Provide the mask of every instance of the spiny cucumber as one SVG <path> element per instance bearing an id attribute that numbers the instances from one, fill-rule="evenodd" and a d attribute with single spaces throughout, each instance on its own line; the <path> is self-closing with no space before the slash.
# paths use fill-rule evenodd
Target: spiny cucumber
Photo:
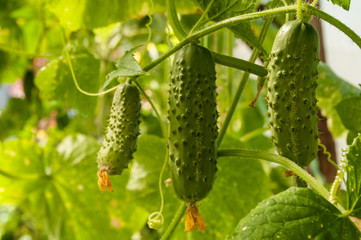
<path id="1" fill-rule="evenodd" d="M 318 119 L 317 115 L 316 82 L 318 74 L 317 70 L 317 66 L 319 62 L 319 45 L 318 34 L 311 24 L 295 20 L 284 24 L 278 32 L 272 49 L 270 63 L 268 67 L 269 72 L 268 77 L 268 91 L 267 95 L 269 124 L 272 132 L 272 140 L 279 154 L 292 160 L 303 167 L 307 166 L 317 155 L 318 147 L 318 132 L 317 127 Z"/>
<path id="2" fill-rule="evenodd" d="M 169 165 L 173 186 L 176 194 L 178 198 L 186 202 L 196 202 L 206 197 L 213 185 L 217 169 L 216 164 L 216 140 L 218 132 L 217 123 L 218 113 L 216 107 L 216 87 L 215 64 L 211 54 L 208 49 L 195 44 L 191 44 L 184 47 L 176 54 L 172 69 L 169 96 Z"/>
<path id="3" fill-rule="evenodd" d="M 139 92 L 137 87 L 128 82 L 118 87 L 114 95 L 111 110 L 109 121 L 106 129 L 106 133 L 101 147 L 98 153 L 98 159 L 97 159 L 99 171 L 98 173 L 100 189 L 103 191 L 108 184 L 111 186 L 107 175 L 120 175 L 124 169 L 128 167 L 128 164 L 133 157 L 133 154 L 136 150 L 137 139 L 139 135 L 140 113 L 141 105 Z"/>

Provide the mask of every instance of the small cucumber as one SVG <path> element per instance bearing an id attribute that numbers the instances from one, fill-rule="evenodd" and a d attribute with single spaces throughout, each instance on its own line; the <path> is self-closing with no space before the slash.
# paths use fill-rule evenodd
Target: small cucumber
<path id="1" fill-rule="evenodd" d="M 141 105 L 139 92 L 136 86 L 135 86 L 130 83 L 126 83 L 118 87 L 114 95 L 111 110 L 109 121 L 106 129 L 106 133 L 101 147 L 98 153 L 98 167 L 101 174 L 98 172 L 99 179 L 103 178 L 107 178 L 107 175 L 120 175 L 124 169 L 128 167 L 128 164 L 133 157 L 133 154 L 136 150 L 137 139 L 139 135 L 140 113 Z M 103 188 L 99 185 L 101 189 Z"/>

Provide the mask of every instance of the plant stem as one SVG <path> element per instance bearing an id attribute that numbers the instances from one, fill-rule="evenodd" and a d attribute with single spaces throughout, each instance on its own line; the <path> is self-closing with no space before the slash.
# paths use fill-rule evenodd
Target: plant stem
<path id="1" fill-rule="evenodd" d="M 194 31 L 195 30 L 200 27 L 203 23 L 203 21 L 207 14 L 214 2 L 214 0 L 211 0 L 208 5 L 206 9 L 196 23 L 192 28 L 189 33 L 190 36 Z"/>
<path id="2" fill-rule="evenodd" d="M 166 59 L 180 49 L 185 45 L 199 38 L 209 34 L 225 27 L 231 26 L 244 21 L 247 21 L 259 18 L 271 16 L 288 13 L 295 12 L 298 8 L 295 6 L 288 6 L 267 10 L 260 12 L 256 12 L 234 17 L 221 21 L 190 35 L 182 40 L 181 42 L 172 48 L 167 52 L 163 55 L 154 61 L 143 68 L 143 71 L 148 71 L 150 70 Z"/>
<path id="3" fill-rule="evenodd" d="M 154 104 L 150 97 L 146 94 L 144 90 L 136 80 L 133 80 L 133 81 L 136 85 L 142 94 L 146 99 L 148 101 L 157 117 L 160 122 L 161 127 L 163 136 L 166 136 L 166 128 L 164 123 L 163 122 L 158 110 L 157 109 Z"/>
<path id="4" fill-rule="evenodd" d="M 258 76 L 266 76 L 268 72 L 267 71 L 264 67 L 253 63 L 254 62 L 249 61 L 245 61 L 245 60 L 225 55 L 211 51 L 211 53 L 213 57 L 215 62 L 222 65 L 234 68 L 248 72 L 254 74 Z"/>
<path id="5" fill-rule="evenodd" d="M 232 97 L 233 93 L 232 88 L 233 90 L 233 70 L 232 68 L 228 68 L 227 71 L 227 75 L 228 83 L 227 81 L 228 89 L 228 93 L 229 105 L 227 106 L 231 106 L 232 102 Z M 228 48 L 228 56 L 233 57 L 233 47 L 234 43 L 233 34 L 232 32 L 228 30 L 227 32 L 228 44 L 227 42 Z"/>
<path id="6" fill-rule="evenodd" d="M 322 19 L 326 21 L 340 30 L 345 34 L 352 40 L 361 48 L 361 37 L 356 34 L 356 33 L 343 23 L 337 19 L 317 8 L 307 4 L 304 4 L 305 9 L 311 14 Z"/>
<path id="7" fill-rule="evenodd" d="M 166 0 L 166 4 L 169 22 L 174 32 L 174 33 L 179 40 L 182 40 L 187 35 L 184 30 L 178 18 L 177 11 L 175 5 L 175 0 Z"/>
<path id="8" fill-rule="evenodd" d="M 217 151 L 218 157 L 237 157 L 253 159 L 260 159 L 266 161 L 277 163 L 283 166 L 288 169 L 292 170 L 295 174 L 304 180 L 316 191 L 322 196 L 329 201 L 330 194 L 319 182 L 298 165 L 292 161 L 284 157 L 267 152 L 263 151 L 255 151 L 236 149 L 222 149 Z M 346 210 L 340 205 L 335 205 L 342 213 L 346 213 Z"/>
<path id="9" fill-rule="evenodd" d="M 244 72 L 243 76 L 239 84 L 235 95 L 231 106 L 227 113 L 226 117 L 220 131 L 219 136 L 217 140 L 217 146 L 218 148 L 221 144 L 231 120 L 234 112 L 241 96 L 250 74 L 249 72 Z M 259 37 L 259 45 L 260 43 L 261 45 L 265 38 L 267 32 L 272 22 L 272 18 L 268 18 L 265 22 Z M 259 50 L 256 48 L 254 48 L 251 56 L 249 62 L 254 63 L 257 58 L 259 54 Z M 266 73 L 267 75 L 267 70 Z"/>
<path id="10" fill-rule="evenodd" d="M 299 20 L 303 22 L 305 21 L 302 11 L 302 0 L 297 0 L 297 16 Z"/>
<path id="11" fill-rule="evenodd" d="M 187 204 L 184 202 L 182 202 L 176 213 L 173 218 L 170 224 L 166 230 L 161 238 L 161 240 L 165 240 L 169 239 L 169 238 L 172 234 L 177 226 L 181 218 L 184 214 L 187 208 Z"/>
<path id="12" fill-rule="evenodd" d="M 319 0 L 315 0 L 310 4 L 315 7 L 317 5 L 318 1 Z"/>
<path id="13" fill-rule="evenodd" d="M 289 13 L 296 12 L 297 10 L 297 6 L 293 5 L 292 6 L 288 6 L 267 10 L 260 12 L 256 12 L 234 17 L 221 21 L 190 35 L 184 39 L 178 44 L 172 48 L 167 52 L 163 55 L 154 61 L 143 68 L 144 71 L 149 71 L 163 61 L 187 44 L 199 38 L 223 28 L 231 26 L 241 22 L 247 21 L 259 18 L 272 16 Z M 346 34 L 349 37 L 361 48 L 361 38 L 347 26 L 335 18 L 324 12 L 308 4 L 304 4 L 303 6 L 309 13 L 322 19 L 328 22 L 336 27 Z"/>

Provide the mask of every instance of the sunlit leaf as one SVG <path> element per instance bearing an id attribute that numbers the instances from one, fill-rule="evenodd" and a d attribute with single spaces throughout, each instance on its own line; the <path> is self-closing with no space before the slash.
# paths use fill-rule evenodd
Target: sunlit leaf
<path id="1" fill-rule="evenodd" d="M 290 189 L 263 201 L 253 210 L 252 210 L 248 216 L 241 220 L 234 233 L 226 239 L 247 239 L 251 240 L 270 239 L 292 239 L 296 240 L 313 239 L 325 239 L 329 240 L 350 239 L 359 239 L 361 235 L 358 230 L 348 218 L 347 216 L 342 216 L 340 212 L 332 204 L 309 188 L 290 188 Z"/>
<path id="2" fill-rule="evenodd" d="M 42 68 L 38 75 L 36 77 L 35 82 L 40 91 L 40 95 L 47 100 L 57 100 L 77 110 L 81 113 L 89 115 L 93 115 L 97 100 L 97 97 L 88 96 L 80 92 L 75 85 L 67 62 L 61 57 L 50 62 L 46 67 Z M 72 55 L 71 59 L 73 66 L 75 75 L 79 84 L 80 88 L 91 93 L 98 92 L 99 88 L 99 72 L 100 62 L 88 54 L 84 53 L 80 55 Z"/>

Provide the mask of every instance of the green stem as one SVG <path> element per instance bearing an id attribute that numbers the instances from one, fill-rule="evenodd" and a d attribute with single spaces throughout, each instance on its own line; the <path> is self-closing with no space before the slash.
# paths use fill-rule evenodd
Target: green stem
<path id="1" fill-rule="evenodd" d="M 246 142 L 255 137 L 259 135 L 268 130 L 270 129 L 267 127 L 265 128 L 258 128 L 254 130 L 247 133 L 239 139 L 239 141 L 244 142 Z"/>
<path id="2" fill-rule="evenodd" d="M 300 21 L 304 22 L 304 17 L 302 11 L 302 0 L 297 0 L 297 16 Z"/>
<path id="3" fill-rule="evenodd" d="M 253 62 L 243 60 L 243 59 L 236 58 L 234 57 L 228 56 L 211 51 L 211 53 L 213 57 L 215 62 L 222 65 L 238 69 L 254 74 L 258 76 L 266 76 L 268 72 L 267 71 L 264 67 L 253 63 Z"/>
<path id="4" fill-rule="evenodd" d="M 214 0 L 211 0 L 208 5 L 206 9 L 196 23 L 192 28 L 189 33 L 190 36 L 194 31 L 195 30 L 199 28 L 203 23 L 204 18 L 208 15 L 207 14 L 214 2 Z"/>
<path id="5" fill-rule="evenodd" d="M 161 240 L 165 240 L 169 239 L 169 238 L 172 234 L 177 226 L 181 218 L 184 214 L 187 208 L 187 204 L 184 202 L 182 202 L 176 213 L 173 218 L 170 224 L 161 238 Z"/>
<path id="6" fill-rule="evenodd" d="M 179 43 L 163 55 L 154 61 L 143 68 L 143 71 L 148 71 L 150 70 L 166 59 L 187 44 L 199 38 L 209 34 L 225 27 L 229 27 L 238 23 L 255 19 L 265 17 L 294 12 L 297 10 L 297 6 L 288 6 L 263 11 L 262 12 L 258 12 L 246 14 L 239 16 L 234 17 L 221 21 L 190 35 L 185 38 Z"/>
<path id="7" fill-rule="evenodd" d="M 319 182 L 298 165 L 292 161 L 284 157 L 273 154 L 263 151 L 255 151 L 235 149 L 222 149 L 218 151 L 218 157 L 238 157 L 250 159 L 260 159 L 266 161 L 277 163 L 283 166 L 288 169 L 292 170 L 295 174 L 304 180 L 316 191 L 322 196 L 329 201 L 330 194 Z M 336 206 L 343 214 L 347 212 L 341 205 L 337 204 Z"/>
<path id="8" fill-rule="evenodd" d="M 311 3 L 312 4 L 310 5 L 315 7 L 317 5 L 318 1 L 319 0 L 315 0 Z"/>
<path id="9" fill-rule="evenodd" d="M 159 112 L 155 106 L 155 105 L 151 99 L 145 92 L 144 90 L 136 80 L 133 80 L 133 81 L 138 88 L 142 95 L 144 96 L 151 106 L 159 121 L 161 126 L 163 136 L 166 136 L 166 129 L 165 125 L 162 120 L 161 115 L 160 116 Z"/>
<path id="10" fill-rule="evenodd" d="M 227 75 L 228 83 L 227 81 L 228 89 L 228 93 L 229 105 L 227 106 L 231 106 L 232 101 L 233 85 L 233 70 L 232 68 L 228 68 L 227 71 Z M 228 56 L 232 57 L 233 55 L 233 46 L 234 42 L 233 38 L 233 34 L 231 31 L 227 31 L 228 44 Z"/>
<path id="11" fill-rule="evenodd" d="M 149 71 L 163 61 L 187 44 L 199 38 L 209 34 L 225 27 L 229 27 L 238 23 L 255 19 L 259 18 L 272 16 L 289 13 L 296 12 L 297 10 L 297 6 L 293 5 L 292 6 L 288 6 L 267 10 L 260 12 L 256 12 L 234 17 L 221 21 L 190 35 L 182 40 L 181 42 L 172 48 L 167 52 L 163 55 L 154 61 L 143 68 L 144 71 Z M 361 38 L 347 26 L 335 18 L 324 12 L 308 4 L 304 4 L 303 6 L 309 13 L 326 21 L 333 25 L 339 29 L 343 32 L 350 38 L 361 48 Z"/>
<path id="12" fill-rule="evenodd" d="M 166 4 L 169 22 L 174 32 L 174 33 L 179 40 L 182 40 L 187 35 L 182 26 L 178 18 L 177 11 L 175 5 L 175 0 L 166 0 Z"/>
<path id="13" fill-rule="evenodd" d="M 358 45 L 361 50 L 361 37 L 356 34 L 356 33 L 343 23 L 337 19 L 319 9 L 310 5 L 306 4 L 304 4 L 305 9 L 312 15 L 313 15 L 322 19 L 326 21 L 340 30 Z"/>
<path id="14" fill-rule="evenodd" d="M 244 72 L 243 76 L 240 82 L 235 95 L 234 99 L 230 108 L 227 113 L 226 117 L 220 131 L 219 136 L 217 140 L 217 146 L 219 147 L 221 144 L 231 120 L 234 112 L 241 96 L 250 74 L 249 72 Z M 259 42 L 261 45 L 265 38 L 267 32 L 272 22 L 272 18 L 268 18 L 265 22 L 259 37 Z M 254 63 L 257 58 L 259 54 L 259 50 L 256 48 L 254 48 L 251 56 L 249 62 Z"/>

